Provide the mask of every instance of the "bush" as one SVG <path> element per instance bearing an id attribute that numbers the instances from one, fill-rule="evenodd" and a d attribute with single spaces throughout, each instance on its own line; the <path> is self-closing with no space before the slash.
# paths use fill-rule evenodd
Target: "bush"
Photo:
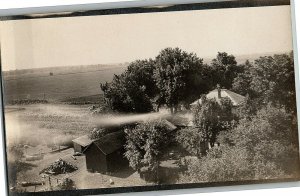
<path id="1" fill-rule="evenodd" d="M 169 140 L 167 135 L 169 131 L 165 124 L 161 121 L 151 121 L 139 124 L 135 128 L 131 129 L 127 129 L 125 130 L 127 142 L 126 141 L 125 150 L 126 148 L 125 156 L 129 161 L 130 166 L 134 169 L 140 170 L 140 168 L 145 167 L 149 168 L 147 170 L 153 171 L 158 169 L 160 156 L 165 145 Z"/>
<path id="2" fill-rule="evenodd" d="M 58 190 L 74 190 L 76 189 L 75 184 L 73 180 L 68 178 L 65 178 L 62 183 L 60 183 L 57 187 Z"/>
<path id="3" fill-rule="evenodd" d="M 251 161 L 251 153 L 244 148 L 232 147 L 225 147 L 222 149 L 218 148 L 214 148 L 210 150 L 207 156 L 201 159 L 193 160 L 188 163 L 187 172 L 181 176 L 179 182 L 184 183 L 207 182 L 216 182 L 233 181 L 250 180 L 269 179 L 281 177 L 284 174 L 282 170 L 276 166 L 273 162 L 267 161 L 263 161 L 259 160 Z"/>

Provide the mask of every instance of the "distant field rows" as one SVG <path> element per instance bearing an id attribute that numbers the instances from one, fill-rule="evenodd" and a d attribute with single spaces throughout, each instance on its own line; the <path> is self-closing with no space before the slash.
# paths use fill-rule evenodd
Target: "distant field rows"
<path id="1" fill-rule="evenodd" d="M 8 78 L 4 77 L 4 97 L 6 102 L 11 100 L 26 99 L 44 99 L 51 101 L 55 101 L 70 98 L 82 97 L 91 95 L 102 94 L 100 87 L 100 83 L 110 82 L 115 74 L 121 74 L 125 70 L 126 66 L 121 67 L 120 66 L 116 67 L 113 67 L 109 69 L 104 69 L 100 71 L 93 71 L 77 70 L 77 72 L 65 73 L 57 73 L 52 76 L 45 77 L 45 74 L 33 74 L 29 77 L 24 77 L 24 75 L 15 75 L 13 80 L 11 76 Z"/>

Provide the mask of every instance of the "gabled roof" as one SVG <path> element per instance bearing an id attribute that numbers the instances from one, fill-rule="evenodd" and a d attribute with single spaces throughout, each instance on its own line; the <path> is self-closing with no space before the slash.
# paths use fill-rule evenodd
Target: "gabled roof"
<path id="1" fill-rule="evenodd" d="M 73 141 L 73 142 L 78 144 L 84 147 L 85 147 L 91 144 L 92 142 L 92 140 L 87 136 L 89 135 L 85 135 L 83 136 L 82 136 L 71 141 Z"/>
<path id="2" fill-rule="evenodd" d="M 168 133 L 169 133 L 177 129 L 177 128 L 174 124 L 167 120 L 162 120 L 162 122 L 166 127 L 168 129 Z"/>
<path id="3" fill-rule="evenodd" d="M 97 140 L 93 141 L 93 145 L 94 144 L 106 155 L 110 154 L 120 149 L 124 146 L 126 141 L 125 139 L 125 135 L 123 131 L 117 131 L 119 132 L 114 132 L 106 135 Z"/>
<path id="4" fill-rule="evenodd" d="M 191 126 L 191 121 L 192 123 L 193 116 L 191 112 L 178 112 L 180 113 L 176 113 L 176 115 L 173 115 L 167 118 L 169 122 L 171 122 L 174 126 L 178 127 L 182 127 Z"/>
<path id="5" fill-rule="evenodd" d="M 243 96 L 226 89 L 221 89 L 221 98 L 223 98 L 227 97 L 231 100 L 233 105 L 236 106 L 237 106 L 243 103 L 245 99 L 245 97 Z M 216 89 L 214 90 L 209 92 L 206 96 L 207 99 L 216 99 L 216 100 L 219 104 L 221 100 L 218 96 L 218 89 Z M 199 99 L 197 100 L 191 104 L 189 105 L 194 105 L 201 104 L 203 100 Z"/>

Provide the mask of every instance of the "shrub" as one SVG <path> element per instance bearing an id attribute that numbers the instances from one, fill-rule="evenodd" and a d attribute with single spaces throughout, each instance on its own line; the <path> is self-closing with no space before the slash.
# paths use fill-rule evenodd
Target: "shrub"
<path id="1" fill-rule="evenodd" d="M 161 121 L 151 121 L 139 124 L 135 128 L 131 129 L 127 129 L 125 130 L 127 142 L 125 146 L 126 151 L 125 156 L 129 161 L 130 166 L 134 169 L 141 170 L 139 169 L 146 166 L 150 171 L 157 170 L 159 163 L 159 158 L 161 154 L 164 147 L 168 140 L 168 129 L 165 124 Z"/>

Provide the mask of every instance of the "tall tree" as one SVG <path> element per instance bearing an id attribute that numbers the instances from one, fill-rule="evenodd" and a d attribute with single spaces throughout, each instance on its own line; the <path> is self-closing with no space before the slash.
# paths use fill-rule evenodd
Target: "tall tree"
<path id="1" fill-rule="evenodd" d="M 288 54 L 282 54 L 278 55 L 261 57 L 255 61 L 253 72 L 253 78 L 251 82 L 251 89 L 257 93 L 263 103 L 271 103 L 276 106 L 283 106 L 289 111 L 296 112 L 296 107 L 295 84 L 295 79 L 294 66 L 293 53 Z"/>
<path id="2" fill-rule="evenodd" d="M 252 62 L 251 64 L 249 60 L 246 60 L 246 62 L 244 64 L 240 65 L 241 69 L 241 72 L 236 75 L 238 76 L 234 78 L 232 86 L 233 91 L 242 95 L 246 96 L 247 94 L 252 97 L 254 96 L 251 96 L 255 93 L 253 91 L 251 88 L 251 83 L 253 78 L 253 74 L 254 68 Z"/>
<path id="3" fill-rule="evenodd" d="M 206 65 L 203 65 L 203 60 L 199 58 L 193 53 L 188 53 L 178 48 L 167 48 L 162 50 L 156 58 L 156 62 L 155 79 L 158 87 L 160 91 L 159 98 L 160 102 L 167 105 L 171 110 L 172 112 L 176 112 L 179 103 L 187 104 L 194 100 L 204 93 L 209 90 L 209 85 L 205 79 L 207 76 L 205 72 L 206 70 Z"/>
<path id="4" fill-rule="evenodd" d="M 218 134 L 222 131 L 231 128 L 231 124 L 234 119 L 234 116 L 232 112 L 232 103 L 230 99 L 226 98 L 222 98 L 221 102 L 219 103 L 214 99 L 203 99 L 203 101 L 201 105 L 199 104 L 193 111 L 194 119 L 194 123 L 198 130 L 204 141 L 209 142 L 212 147 L 216 141 Z"/>
<path id="5" fill-rule="evenodd" d="M 111 109 L 116 110 L 122 112 L 135 112 L 139 113 L 148 112 L 152 110 L 152 106 L 151 99 L 156 95 L 157 91 L 156 84 L 153 78 L 154 67 L 154 61 L 150 59 L 151 60 L 138 60 L 131 63 L 130 64 L 125 72 L 120 75 L 115 75 L 112 82 L 110 83 L 101 84 L 101 88 L 104 93 L 105 101 L 109 105 Z"/>
<path id="6" fill-rule="evenodd" d="M 211 66 L 213 70 L 213 75 L 214 85 L 219 84 L 223 87 L 229 89 L 233 88 L 232 87 L 232 84 L 234 79 L 241 70 L 241 69 L 237 64 L 237 62 L 234 56 L 233 55 L 229 55 L 225 52 L 218 52 L 217 56 L 216 58 L 212 60 Z"/>

